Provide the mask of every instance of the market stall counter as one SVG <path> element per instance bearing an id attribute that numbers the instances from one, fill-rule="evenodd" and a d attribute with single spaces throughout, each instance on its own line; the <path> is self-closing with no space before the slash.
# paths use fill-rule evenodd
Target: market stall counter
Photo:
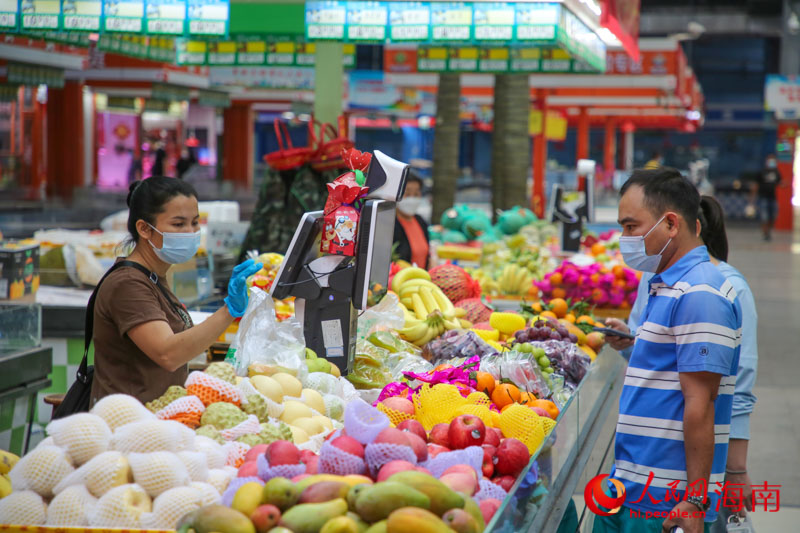
<path id="1" fill-rule="evenodd" d="M 22 454 L 27 451 L 31 438 L 31 431 L 35 415 L 37 394 L 51 386 L 50 376 L 52 365 L 52 350 L 48 347 L 35 347 L 18 349 L 0 349 L 0 411 L 0 449 L 10 451 L 16 454 Z"/>

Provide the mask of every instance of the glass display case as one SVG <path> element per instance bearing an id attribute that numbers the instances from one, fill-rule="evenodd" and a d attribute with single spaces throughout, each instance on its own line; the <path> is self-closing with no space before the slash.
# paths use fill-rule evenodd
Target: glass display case
<path id="1" fill-rule="evenodd" d="M 523 471 L 486 528 L 485 532 L 556 531 L 583 471 L 587 459 L 598 442 L 598 435 L 610 411 L 616 404 L 626 362 L 616 351 L 606 347 L 598 357 L 588 373 L 559 415 L 558 423 Z M 609 443 L 599 443 L 604 446 Z"/>

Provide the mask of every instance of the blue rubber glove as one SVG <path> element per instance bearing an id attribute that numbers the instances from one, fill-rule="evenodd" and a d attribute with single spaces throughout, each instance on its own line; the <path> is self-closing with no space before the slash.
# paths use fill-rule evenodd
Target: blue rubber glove
<path id="1" fill-rule="evenodd" d="M 248 290 L 246 282 L 247 278 L 260 271 L 264 267 L 262 263 L 255 263 L 251 258 L 235 267 L 228 285 L 228 295 L 224 300 L 231 315 L 236 318 L 244 316 L 248 301 Z"/>

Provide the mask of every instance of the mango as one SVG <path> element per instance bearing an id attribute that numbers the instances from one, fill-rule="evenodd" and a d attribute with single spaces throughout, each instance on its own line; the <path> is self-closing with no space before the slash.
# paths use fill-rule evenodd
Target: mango
<path id="1" fill-rule="evenodd" d="M 463 509 L 451 509 L 443 515 L 442 520 L 447 526 L 459 533 L 480 533 L 484 530 L 478 528 L 478 523 L 472 515 Z"/>
<path id="2" fill-rule="evenodd" d="M 296 504 L 300 493 L 297 486 L 287 479 L 282 477 L 276 477 L 268 481 L 264 486 L 262 492 L 262 503 L 276 505 L 282 512 L 290 508 Z"/>
<path id="3" fill-rule="evenodd" d="M 365 533 L 369 529 L 370 525 L 361 518 L 360 516 L 353 512 L 349 512 L 345 515 L 354 520 L 358 528 L 358 533 Z"/>
<path id="4" fill-rule="evenodd" d="M 237 510 L 220 505 L 210 505 L 199 509 L 184 516 L 179 523 L 176 529 L 183 533 L 193 530 L 196 533 L 256 533 L 255 528 L 249 518 Z"/>
<path id="5" fill-rule="evenodd" d="M 262 502 L 263 488 L 259 483 L 251 482 L 242 485 L 236 492 L 232 501 L 231 508 L 240 512 L 249 517 Z"/>
<path id="6" fill-rule="evenodd" d="M 447 511 L 454 508 L 464 508 L 464 498 L 456 492 L 440 481 L 432 476 L 421 472 L 413 471 L 403 471 L 391 476 L 388 480 L 405 484 L 425 494 L 430 500 L 430 510 L 438 516 L 441 516 Z"/>
<path id="7" fill-rule="evenodd" d="M 365 533 L 387 533 L 387 520 L 383 520 L 373 524 L 367 529 Z"/>
<path id="8" fill-rule="evenodd" d="M 446 525 L 440 518 L 433 513 L 424 509 L 413 507 L 406 507 L 393 511 L 387 520 L 387 524 L 386 533 L 453 533 L 453 530 Z"/>
<path id="9" fill-rule="evenodd" d="M 302 492 L 298 501 L 300 504 L 309 503 L 320 503 L 329 501 L 340 498 L 345 500 L 351 487 L 346 483 L 342 481 L 321 481 L 308 487 Z"/>
<path id="10" fill-rule="evenodd" d="M 395 510 L 405 507 L 418 507 L 426 509 L 430 509 L 430 499 L 423 493 L 402 483 L 385 481 L 366 488 L 357 497 L 355 511 L 366 521 L 372 523 L 385 519 Z"/>
<path id="11" fill-rule="evenodd" d="M 350 510 L 355 512 L 357 500 L 363 491 L 370 487 L 371 484 L 359 484 L 352 487 L 349 491 L 346 499 Z"/>
<path id="12" fill-rule="evenodd" d="M 296 533 L 318 533 L 327 522 L 333 518 L 345 515 L 348 510 L 347 502 L 341 498 L 322 503 L 310 503 L 297 505 L 286 511 L 281 518 L 280 525 L 289 529 Z"/>
<path id="13" fill-rule="evenodd" d="M 477 502 L 473 498 L 466 494 L 460 493 L 463 498 L 465 503 L 463 509 L 467 512 L 474 518 L 476 522 L 478 527 L 478 531 L 483 531 L 486 526 L 483 514 Z"/>
<path id="14" fill-rule="evenodd" d="M 347 516 L 340 516 L 332 519 L 325 523 L 319 533 L 359 533 L 358 524 L 351 518 Z"/>

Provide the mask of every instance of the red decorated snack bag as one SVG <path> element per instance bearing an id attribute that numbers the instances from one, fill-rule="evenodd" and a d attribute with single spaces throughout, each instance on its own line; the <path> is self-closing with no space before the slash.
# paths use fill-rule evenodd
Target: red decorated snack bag
<path id="1" fill-rule="evenodd" d="M 352 149 L 343 152 L 343 159 L 353 170 L 342 175 L 327 185 L 329 194 L 324 210 L 323 233 L 320 248 L 321 252 L 331 254 L 353 256 L 355 252 L 359 218 L 359 208 L 357 204 L 367 193 L 369 189 L 363 186 L 365 182 L 364 172 L 369 166 L 371 159 L 371 154 Z"/>

